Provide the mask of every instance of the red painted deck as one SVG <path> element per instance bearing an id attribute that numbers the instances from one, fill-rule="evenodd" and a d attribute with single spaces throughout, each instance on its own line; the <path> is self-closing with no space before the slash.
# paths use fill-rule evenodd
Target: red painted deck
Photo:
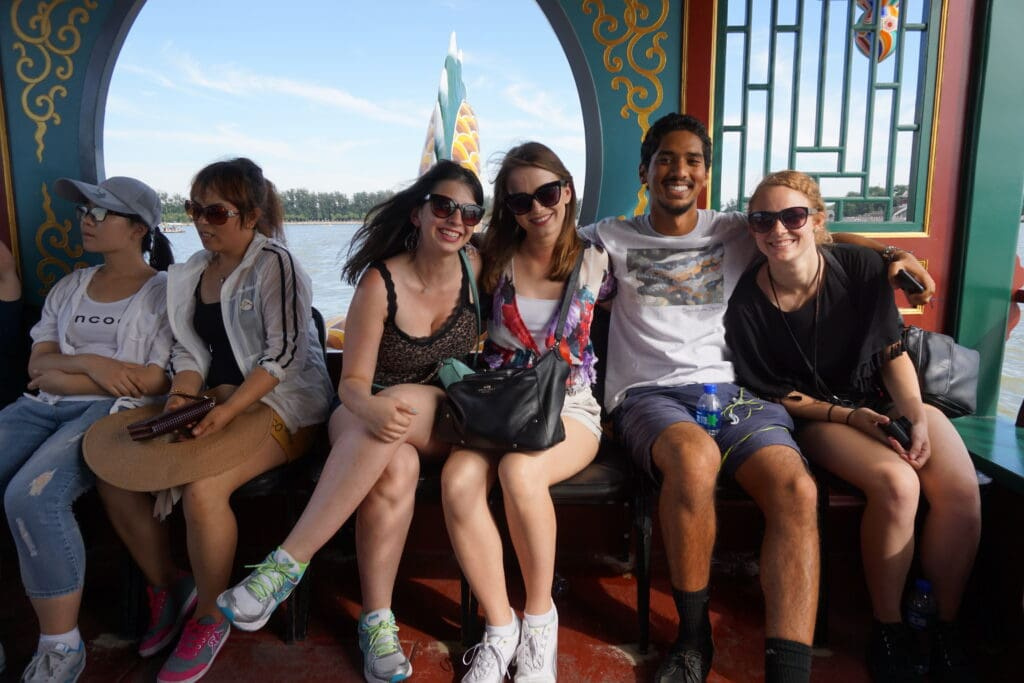
<path id="1" fill-rule="evenodd" d="M 629 563 L 617 558 L 627 529 L 621 508 L 559 508 L 562 537 L 559 572 L 568 582 L 567 592 L 557 601 L 561 619 L 559 677 L 562 682 L 650 681 L 666 646 L 675 634 L 675 617 L 660 540 L 655 542 L 651 653 L 641 657 L 636 651 L 635 583 Z M 233 632 L 206 681 L 361 681 L 361 664 L 354 630 L 360 607 L 357 574 L 350 546 L 343 535 L 317 557 L 311 577 L 315 588 L 309 638 L 289 646 L 280 639 L 276 618 L 260 633 Z M 405 647 L 414 665 L 414 682 L 459 681 L 463 672 L 459 639 L 459 581 L 437 505 L 420 504 L 396 590 L 395 606 Z M 755 551 L 760 523 L 753 507 L 743 505 L 724 509 L 712 580 L 712 618 L 717 649 L 711 681 L 763 681 L 763 608 L 756 570 Z M 162 656 L 140 661 L 132 643 L 117 638 L 122 552 L 93 500 L 87 499 L 82 517 L 90 549 L 89 569 L 81 627 L 88 644 L 88 665 L 81 681 L 153 681 Z M 857 509 L 832 510 L 829 580 L 831 588 L 829 647 L 816 651 L 812 680 L 839 683 L 867 680 L 861 657 L 870 616 L 857 553 Z M 972 629 L 971 647 L 983 669 L 984 681 L 1013 681 L 1024 662 L 1024 642 L 1019 596 L 998 630 L 984 627 L 991 613 L 977 597 L 967 606 Z M 0 680 L 16 680 L 35 645 L 37 627 L 19 582 L 10 539 L 1 542 L 3 582 L 0 609 L 0 638 L 7 650 L 8 672 Z M 240 563 L 260 557 L 283 534 L 277 514 L 260 515 L 251 508 L 241 508 Z M 521 587 L 513 586 L 513 604 L 522 604 Z M 263 529 L 256 529 L 252 517 L 268 520 Z"/>

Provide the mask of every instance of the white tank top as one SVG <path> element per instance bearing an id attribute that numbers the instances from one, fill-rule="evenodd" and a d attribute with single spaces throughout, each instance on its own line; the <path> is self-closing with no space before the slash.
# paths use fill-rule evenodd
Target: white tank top
<path id="1" fill-rule="evenodd" d="M 526 297 L 516 294 L 516 301 L 521 319 L 531 334 L 539 350 L 543 353 L 546 349 L 546 338 L 549 327 L 561 301 L 557 299 L 553 300 Z"/>

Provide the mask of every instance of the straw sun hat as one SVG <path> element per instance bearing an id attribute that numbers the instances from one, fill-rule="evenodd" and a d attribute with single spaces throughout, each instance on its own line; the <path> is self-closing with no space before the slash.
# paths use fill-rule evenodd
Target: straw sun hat
<path id="1" fill-rule="evenodd" d="M 98 420 L 86 433 L 82 445 L 85 461 L 99 478 L 115 486 L 132 491 L 152 492 L 178 486 L 222 473 L 240 464 L 270 436 L 272 411 L 265 403 L 257 402 L 238 415 L 222 430 L 206 436 L 173 441 L 175 435 L 169 434 L 142 441 L 132 441 L 126 425 L 158 415 L 163 409 L 163 404 L 159 403 L 117 413 Z M 208 392 L 220 404 L 230 395 L 234 387 L 223 385 Z"/>

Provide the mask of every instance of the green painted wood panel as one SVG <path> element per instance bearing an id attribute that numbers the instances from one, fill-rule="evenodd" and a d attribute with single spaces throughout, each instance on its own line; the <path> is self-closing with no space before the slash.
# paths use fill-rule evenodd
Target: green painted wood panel
<path id="1" fill-rule="evenodd" d="M 954 329 L 959 342 L 980 350 L 982 362 L 979 390 L 979 415 L 994 415 L 996 411 L 1020 218 L 1022 192 L 1024 188 L 1024 142 L 1020 114 L 1024 109 L 1024 82 L 1021 78 L 1021 29 L 1024 25 L 1024 4 L 1016 0 L 992 0 L 981 4 L 978 29 L 980 33 L 975 103 L 965 157 L 966 177 L 960 275 L 961 288 L 953 316 Z"/>

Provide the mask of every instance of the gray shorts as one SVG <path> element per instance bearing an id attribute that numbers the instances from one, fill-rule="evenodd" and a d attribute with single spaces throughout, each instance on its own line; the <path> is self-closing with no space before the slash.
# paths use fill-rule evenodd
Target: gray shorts
<path id="1" fill-rule="evenodd" d="M 616 437 L 626 445 L 636 465 L 656 480 L 661 480 L 652 461 L 651 450 L 656 440 L 669 426 L 681 422 L 695 423 L 695 406 L 703 392 L 703 384 L 687 384 L 673 387 L 648 386 L 631 389 L 612 414 Z M 723 406 L 722 425 L 715 439 L 722 454 L 722 473 L 732 479 L 740 466 L 756 451 L 767 446 L 778 445 L 789 446 L 799 454 L 800 450 L 792 436 L 793 422 L 787 411 L 779 404 L 761 400 L 745 389 L 730 383 L 718 383 L 717 393 Z"/>

